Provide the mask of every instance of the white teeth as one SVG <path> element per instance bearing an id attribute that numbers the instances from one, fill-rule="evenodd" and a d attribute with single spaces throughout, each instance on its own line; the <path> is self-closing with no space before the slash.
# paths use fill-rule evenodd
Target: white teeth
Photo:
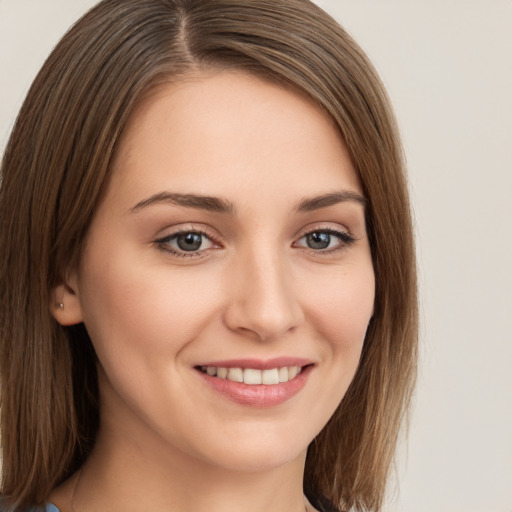
<path id="1" fill-rule="evenodd" d="M 288 367 L 288 379 L 291 380 L 296 377 L 296 376 L 298 373 L 298 367 L 296 366 L 290 366 L 292 367 Z"/>
<path id="2" fill-rule="evenodd" d="M 248 369 L 236 368 L 231 368 L 207 366 L 202 366 L 201 370 L 211 376 L 215 376 L 222 379 L 226 379 L 234 382 L 243 383 L 250 385 L 257 385 L 261 384 L 268 385 L 273 385 L 287 382 L 297 376 L 303 369 L 299 366 L 293 366 L 269 369 L 263 370 L 247 368 Z"/>
<path id="3" fill-rule="evenodd" d="M 229 368 L 228 370 L 227 379 L 236 382 L 244 382 L 243 370 L 240 368 Z"/>
<path id="4" fill-rule="evenodd" d="M 263 383 L 262 382 L 262 372 L 261 370 L 253 369 L 245 369 L 243 373 L 244 375 L 244 383 L 247 384 L 255 385 Z"/>
<path id="5" fill-rule="evenodd" d="M 271 385 L 280 383 L 279 382 L 279 370 L 276 368 L 272 369 L 264 370 L 262 372 L 262 383 L 266 385 Z"/>

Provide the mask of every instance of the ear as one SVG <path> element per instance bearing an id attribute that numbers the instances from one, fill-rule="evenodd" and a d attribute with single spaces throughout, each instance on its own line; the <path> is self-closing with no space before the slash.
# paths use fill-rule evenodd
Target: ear
<path id="1" fill-rule="evenodd" d="M 50 309 L 51 313 L 58 323 L 64 326 L 68 326 L 77 324 L 83 321 L 82 309 L 79 296 L 76 276 L 70 276 L 67 282 L 61 283 L 51 290 L 51 300 Z"/>

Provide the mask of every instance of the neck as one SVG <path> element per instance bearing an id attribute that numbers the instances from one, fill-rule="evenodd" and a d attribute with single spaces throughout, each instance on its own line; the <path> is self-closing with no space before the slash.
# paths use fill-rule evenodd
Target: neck
<path id="1" fill-rule="evenodd" d="M 63 512 L 118 511 L 126 512 L 140 510 L 183 512 L 193 510 L 197 512 L 285 512 L 304 512 L 306 508 L 302 488 L 305 452 L 294 460 L 278 467 L 247 471 L 236 471 L 213 465 L 158 442 L 140 442 L 141 437 L 113 436 L 104 431 L 100 431 L 94 450 L 78 474 L 68 482 L 64 485 L 61 493 L 55 492 L 51 499 Z"/>

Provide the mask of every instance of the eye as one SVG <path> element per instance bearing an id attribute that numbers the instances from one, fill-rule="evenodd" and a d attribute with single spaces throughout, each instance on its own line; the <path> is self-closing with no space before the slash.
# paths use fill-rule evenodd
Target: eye
<path id="1" fill-rule="evenodd" d="M 304 247 L 317 252 L 331 252 L 345 248 L 355 242 L 355 240 L 351 235 L 346 232 L 332 229 L 319 229 L 307 233 L 298 240 L 294 245 L 298 247 Z"/>
<path id="2" fill-rule="evenodd" d="M 199 231 L 190 230 L 177 232 L 163 238 L 156 240 L 156 244 L 162 249 L 174 255 L 181 256 L 191 256 L 198 255 L 203 251 L 215 247 L 214 243 L 206 233 Z"/>

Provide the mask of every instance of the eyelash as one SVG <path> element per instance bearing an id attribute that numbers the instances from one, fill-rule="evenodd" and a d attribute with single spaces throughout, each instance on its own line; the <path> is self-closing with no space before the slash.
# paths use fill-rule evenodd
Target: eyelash
<path id="1" fill-rule="evenodd" d="M 177 250 L 170 247 L 170 242 L 176 240 L 180 235 L 189 234 L 199 235 L 206 238 L 215 246 L 220 246 L 220 243 L 212 235 L 201 229 L 192 228 L 194 229 L 182 229 L 159 239 L 155 240 L 155 244 L 159 249 L 176 257 L 186 258 L 193 257 L 203 257 L 205 252 L 209 249 L 203 249 L 188 252 L 184 250 Z M 333 248 L 321 249 L 314 249 L 297 245 L 297 242 L 294 242 L 293 247 L 300 248 L 316 255 L 323 255 L 336 253 L 341 251 L 354 244 L 356 240 L 349 232 L 341 230 L 337 230 L 330 228 L 317 228 L 304 233 L 298 240 L 299 241 L 313 234 L 325 234 L 338 238 L 339 242 L 337 246 Z"/>
<path id="2" fill-rule="evenodd" d="M 309 231 L 303 234 L 299 239 L 299 241 L 313 234 L 325 234 L 336 237 L 339 241 L 338 245 L 332 248 L 322 249 L 315 249 L 307 247 L 297 246 L 295 241 L 294 246 L 301 248 L 316 255 L 323 255 L 337 253 L 354 244 L 356 240 L 348 231 L 338 230 L 331 228 L 321 228 L 321 227 Z"/>

